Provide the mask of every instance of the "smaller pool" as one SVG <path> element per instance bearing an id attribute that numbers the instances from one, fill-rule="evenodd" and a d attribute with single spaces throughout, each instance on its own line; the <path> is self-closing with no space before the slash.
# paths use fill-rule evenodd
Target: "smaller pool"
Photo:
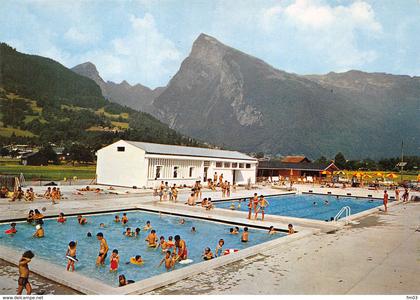
<path id="1" fill-rule="evenodd" d="M 270 205 L 266 208 L 265 213 L 268 214 L 285 216 L 321 220 L 329 220 L 337 214 L 343 206 L 348 206 L 351 208 L 351 213 L 354 214 L 382 205 L 382 200 L 363 199 L 351 197 L 341 197 L 322 195 L 282 195 L 280 196 L 276 196 L 266 197 Z M 235 208 L 235 210 L 248 211 L 247 205 L 249 201 L 249 197 L 246 202 L 232 201 L 215 202 L 216 207 L 227 209 Z"/>
<path id="2" fill-rule="evenodd" d="M 17 251 L 32 250 L 36 256 L 65 268 L 67 263 L 65 255 L 70 240 L 78 241 L 77 254 L 79 261 L 76 265 L 76 272 L 86 276 L 95 278 L 117 287 L 119 274 L 125 274 L 126 278 L 137 281 L 166 272 L 163 266 L 157 267 L 163 256 L 162 250 L 148 248 L 145 239 L 148 233 L 142 230 L 139 237 L 127 237 L 122 234 L 126 227 L 121 224 L 112 222 L 115 215 L 123 216 L 121 212 L 110 214 L 86 216 L 88 223 L 83 226 L 78 224 L 75 217 L 68 218 L 65 224 L 57 223 L 56 219 L 44 220 L 45 237 L 41 239 L 31 238 L 35 230 L 33 225 L 22 223 L 17 224 L 17 234 L 13 236 L 4 234 L 4 230 L 10 227 L 6 224 L 0 225 L 0 245 L 11 247 Z M 180 217 L 139 211 L 127 212 L 129 220 L 128 225 L 133 229 L 137 227 L 142 228 L 149 219 L 159 238 L 162 234 L 166 239 L 170 236 L 180 235 L 187 243 L 188 255 L 194 264 L 203 261 L 201 256 L 205 247 L 211 247 L 213 254 L 219 239 L 225 239 L 224 249 L 232 248 L 240 250 L 286 235 L 282 232 L 275 235 L 268 235 L 267 230 L 249 229 L 249 243 L 241 243 L 240 235 L 233 235 L 228 232 L 233 225 L 224 224 L 184 217 L 185 224 L 179 224 Z M 108 243 L 110 249 L 105 267 L 96 268 L 95 263 L 99 248 L 99 242 L 95 236 L 97 232 L 102 232 Z M 118 249 L 121 262 L 117 273 L 109 273 L 109 258 L 113 249 Z M 145 262 L 141 267 L 127 263 L 134 255 L 141 255 Z M 189 265 L 177 264 L 175 270 Z M 87 232 L 91 232 L 94 237 L 86 237 Z M 196 229 L 196 233 L 190 232 L 193 225 Z M 106 227 L 100 229 L 100 223 L 104 223 Z"/>

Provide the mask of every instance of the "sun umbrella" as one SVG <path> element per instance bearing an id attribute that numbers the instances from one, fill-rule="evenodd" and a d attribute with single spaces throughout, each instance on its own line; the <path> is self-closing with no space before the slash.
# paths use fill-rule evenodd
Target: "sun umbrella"
<path id="1" fill-rule="evenodd" d="M 372 176 L 368 174 L 364 174 L 363 177 L 366 178 L 372 178 Z"/>
<path id="2" fill-rule="evenodd" d="M 335 174 L 340 175 L 344 175 L 347 174 L 343 171 L 339 171 Z"/>
<path id="3" fill-rule="evenodd" d="M 398 177 L 399 176 L 393 173 L 389 173 L 391 174 L 389 174 L 385 176 L 391 179 L 394 179 Z"/>
<path id="4" fill-rule="evenodd" d="M 362 177 L 363 175 L 363 173 L 359 172 L 357 172 L 353 174 L 354 176 L 358 177 Z"/>
<path id="5" fill-rule="evenodd" d="M 374 175 L 377 177 L 383 177 L 384 176 L 383 173 L 379 172 L 378 172 Z"/>
<path id="6" fill-rule="evenodd" d="M 330 173 L 329 172 L 325 170 L 321 172 L 322 175 L 326 175 Z"/>

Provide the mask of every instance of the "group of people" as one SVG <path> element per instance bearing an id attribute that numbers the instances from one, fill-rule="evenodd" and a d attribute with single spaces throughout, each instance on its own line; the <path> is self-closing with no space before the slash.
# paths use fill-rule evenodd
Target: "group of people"
<path id="1" fill-rule="evenodd" d="M 254 195 L 251 199 L 250 197 L 247 205 L 248 209 L 248 217 L 246 218 L 251 219 L 252 217 L 252 213 L 254 213 L 254 219 L 256 220 L 258 219 L 258 215 L 261 211 L 261 220 L 264 221 L 265 213 L 265 209 L 269 206 L 269 202 L 265 199 L 264 195 L 260 195 L 259 198 L 257 193 L 254 193 Z"/>
<path id="2" fill-rule="evenodd" d="M 171 186 L 169 186 L 168 182 L 161 181 L 161 182 L 158 188 L 155 188 L 154 193 L 155 196 L 159 195 L 159 201 L 171 201 L 176 202 L 178 197 L 178 189 L 175 183 Z"/>
<path id="3" fill-rule="evenodd" d="M 44 198 L 52 201 L 52 204 L 56 204 L 62 199 L 62 194 L 60 188 L 56 187 L 48 187 L 44 194 L 38 196 L 34 191 L 32 187 L 29 188 L 24 191 L 21 186 L 17 187 L 15 191 L 9 191 L 6 186 L 2 186 L 0 190 L 0 198 L 10 198 L 9 202 L 21 201 L 22 200 L 29 202 L 33 202 L 37 198 Z"/>
<path id="4" fill-rule="evenodd" d="M 387 190 L 384 190 L 383 201 L 384 208 L 384 212 L 387 212 L 389 197 Z M 404 204 L 405 203 L 409 201 L 409 192 L 407 187 L 406 189 L 405 187 L 404 192 L 401 198 Z M 397 186 L 394 192 L 395 192 L 395 199 L 396 201 L 400 201 L 400 191 L 398 187 Z"/>

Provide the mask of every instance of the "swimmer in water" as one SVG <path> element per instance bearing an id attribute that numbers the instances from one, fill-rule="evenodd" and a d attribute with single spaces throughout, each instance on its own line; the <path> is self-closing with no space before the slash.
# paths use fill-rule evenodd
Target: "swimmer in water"
<path id="1" fill-rule="evenodd" d="M 120 221 L 120 219 L 118 215 L 116 215 L 114 219 L 115 224 L 116 223 L 119 223 Z"/>
<path id="2" fill-rule="evenodd" d="M 242 234 L 241 238 L 241 242 L 248 242 L 249 240 L 249 238 L 248 227 L 245 227 Z"/>
<path id="3" fill-rule="evenodd" d="M 164 263 L 165 263 L 165 267 L 167 271 L 170 271 L 171 267 L 172 269 L 174 265 L 173 260 L 171 257 L 171 251 L 167 250 L 165 256 L 160 262 L 159 267 Z"/>
<path id="4" fill-rule="evenodd" d="M 121 220 L 121 223 L 124 225 L 128 223 L 128 219 L 126 213 L 123 213 L 123 216 Z"/>
<path id="5" fill-rule="evenodd" d="M 143 230 L 148 231 L 148 230 L 152 229 L 151 222 L 149 221 L 147 221 L 145 227 L 144 225 Z"/>
<path id="6" fill-rule="evenodd" d="M 191 230 L 192 233 L 196 233 L 197 232 L 195 227 L 192 227 Z"/>
<path id="7" fill-rule="evenodd" d="M 155 247 L 155 249 L 158 245 L 157 242 L 158 240 L 156 235 L 156 231 L 155 230 L 151 230 L 150 234 L 149 234 L 145 240 L 146 241 L 148 242 L 148 246 L 151 247 Z"/>
<path id="8" fill-rule="evenodd" d="M 224 241 L 223 239 L 220 239 L 216 247 L 215 252 L 215 256 L 218 257 L 222 256 L 223 255 L 223 251 Z"/>
<path id="9" fill-rule="evenodd" d="M 295 232 L 294 228 L 292 224 L 288 224 L 288 234 L 291 235 L 289 234 L 294 234 Z"/>
<path id="10" fill-rule="evenodd" d="M 268 234 L 270 235 L 275 234 L 278 232 L 273 228 L 275 227 L 271 226 L 270 226 Z"/>
<path id="11" fill-rule="evenodd" d="M 71 241 L 68 246 L 68 248 L 66 254 L 67 257 L 71 257 L 73 259 L 68 258 L 67 269 L 66 267 L 67 271 L 71 271 L 74 272 L 75 268 L 75 261 L 77 261 L 76 255 L 77 247 L 77 241 Z"/>

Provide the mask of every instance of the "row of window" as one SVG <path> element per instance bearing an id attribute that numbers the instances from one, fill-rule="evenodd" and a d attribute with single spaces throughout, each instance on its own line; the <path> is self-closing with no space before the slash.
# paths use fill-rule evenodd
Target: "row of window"
<path id="1" fill-rule="evenodd" d="M 162 178 L 162 174 L 163 166 L 155 166 L 155 178 L 158 179 Z M 172 178 L 178 178 L 179 172 L 179 166 L 174 166 L 173 169 L 173 174 Z M 189 178 L 192 178 L 193 176 L 195 167 L 189 167 L 188 172 L 189 172 L 188 174 Z"/>
<path id="2" fill-rule="evenodd" d="M 216 162 L 216 167 L 219 168 L 223 168 L 221 167 L 228 168 L 244 168 L 244 167 L 248 169 L 251 168 L 251 164 L 248 163 L 244 164 L 245 163 L 239 163 L 239 164 L 235 162 L 232 163 L 228 162 Z"/>

